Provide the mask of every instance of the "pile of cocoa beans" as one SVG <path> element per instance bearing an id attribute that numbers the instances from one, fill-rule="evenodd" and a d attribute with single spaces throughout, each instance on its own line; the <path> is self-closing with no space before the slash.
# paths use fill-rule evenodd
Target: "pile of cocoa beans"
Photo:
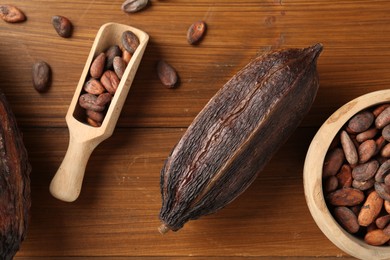
<path id="1" fill-rule="evenodd" d="M 118 87 L 125 70 L 133 54 L 139 45 L 139 40 L 133 32 L 129 31 L 125 31 L 122 35 L 121 41 L 122 45 L 113 45 L 97 55 L 92 62 L 90 67 L 89 74 L 83 86 L 83 90 L 79 98 L 79 105 L 85 109 L 85 119 L 88 124 L 95 127 L 99 127 L 102 123 L 112 98 L 114 95 Z"/>
<path id="2" fill-rule="evenodd" d="M 338 133 L 331 144 L 324 161 L 323 170 L 323 192 L 328 207 L 335 219 L 346 231 L 363 239 L 368 244 L 377 246 L 390 244 L 390 118 L 390 104 L 385 103 L 363 110 L 352 117 Z"/>

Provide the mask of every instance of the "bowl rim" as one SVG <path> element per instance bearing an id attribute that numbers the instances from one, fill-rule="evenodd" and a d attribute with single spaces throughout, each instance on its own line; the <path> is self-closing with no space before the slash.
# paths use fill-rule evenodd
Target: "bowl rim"
<path id="1" fill-rule="evenodd" d="M 317 225 L 329 240 L 339 248 L 350 255 L 362 259 L 390 259 L 390 247 L 371 246 L 367 244 L 362 240 L 347 232 L 338 224 L 329 211 L 324 199 L 322 187 L 322 169 L 325 156 L 332 141 L 341 128 L 353 115 L 367 108 L 385 103 L 390 102 L 390 90 L 379 90 L 365 94 L 354 99 L 345 104 L 335 111 L 322 125 L 317 132 L 312 140 L 307 152 L 303 169 L 303 176 L 304 192 L 307 205 L 312 216 Z"/>

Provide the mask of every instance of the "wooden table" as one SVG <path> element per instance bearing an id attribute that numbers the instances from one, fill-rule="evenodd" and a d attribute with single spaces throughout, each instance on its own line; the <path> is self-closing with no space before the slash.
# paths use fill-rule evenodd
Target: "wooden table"
<path id="1" fill-rule="evenodd" d="M 351 99 L 369 92 L 387 88 L 390 81 L 390 2 L 386 0 L 368 1 L 304 1 L 300 0 L 194 1 L 152 1 L 148 8 L 136 14 L 126 14 L 121 11 L 122 1 L 84 0 L 55 1 L 51 0 L 15 0 L 8 2 L 22 9 L 29 19 L 24 23 L 10 24 L 0 21 L 0 88 L 5 92 L 22 130 L 33 170 L 31 174 L 32 198 L 31 221 L 27 237 L 16 258 L 21 260 L 32 259 L 143 259 L 204 259 L 313 259 L 352 259 L 328 240 L 313 221 L 305 202 L 302 180 L 302 171 L 306 152 L 312 138 L 324 120 L 339 107 Z M 159 234 L 157 228 L 160 224 L 158 217 L 161 202 L 159 186 L 160 170 L 166 157 L 196 115 L 221 86 L 254 57 L 266 51 L 283 47 L 305 47 L 320 42 L 325 46 L 318 64 L 321 86 L 316 100 L 309 114 L 249 189 L 229 206 L 217 213 L 189 223 L 177 233 Z M 69 136 L 64 118 L 94 38 L 100 26 L 107 22 L 123 23 L 142 29 L 150 35 L 150 41 L 127 99 L 113 136 L 96 148 L 89 161 L 80 198 L 72 203 L 62 202 L 52 197 L 47 187 L 65 155 Z M 52 86 L 47 93 L 39 94 L 33 87 L 31 81 L 31 66 L 40 59 L 51 64 L 53 75 Z M 180 75 L 180 86 L 175 89 L 164 89 L 156 74 L 155 66 L 158 59 L 164 59 L 174 66 Z M 202 19 L 208 23 L 207 35 L 199 46 L 190 46 L 186 41 L 186 32 L 190 24 Z M 60 38 L 52 27 L 51 18 L 54 14 L 68 17 L 74 24 L 74 35 L 68 39 Z"/>

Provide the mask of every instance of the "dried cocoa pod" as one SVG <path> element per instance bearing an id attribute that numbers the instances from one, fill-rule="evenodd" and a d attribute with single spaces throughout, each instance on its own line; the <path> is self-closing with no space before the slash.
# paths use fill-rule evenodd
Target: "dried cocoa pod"
<path id="1" fill-rule="evenodd" d="M 21 132 L 17 125 L 16 119 L 4 94 L 0 92 L 0 186 L 0 259 L 11 260 L 19 249 L 20 245 L 25 238 L 29 222 L 29 213 L 31 204 L 30 185 L 30 176 L 31 168 Z"/>
<path id="2" fill-rule="evenodd" d="M 335 207 L 333 213 L 338 223 L 342 226 L 350 233 L 355 233 L 359 231 L 359 225 L 357 217 L 353 211 L 346 207 Z"/>
<path id="3" fill-rule="evenodd" d="M 179 230 L 188 221 L 214 212 L 224 207 L 242 193 L 253 182 L 257 175 L 299 124 L 309 110 L 315 98 L 319 86 L 316 64 L 317 59 L 322 49 L 322 45 L 318 44 L 304 49 L 290 49 L 271 52 L 255 59 L 247 65 L 227 82 L 208 103 L 196 117 L 166 160 L 161 172 L 161 183 L 162 205 L 159 217 L 162 222 L 160 229 L 162 233 L 172 230 Z"/>

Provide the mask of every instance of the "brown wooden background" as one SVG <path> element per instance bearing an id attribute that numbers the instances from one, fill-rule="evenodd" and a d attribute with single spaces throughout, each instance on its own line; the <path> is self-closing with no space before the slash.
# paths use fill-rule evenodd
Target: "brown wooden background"
<path id="1" fill-rule="evenodd" d="M 386 0 L 354 1 L 251 0 L 243 1 L 204 0 L 190 1 L 154 0 L 146 10 L 130 15 L 121 12 L 122 1 L 84 0 L 55 1 L 51 0 L 9 0 L 8 4 L 14 4 L 24 11 L 29 19 L 23 23 L 10 25 L 0 20 L 0 87 L 6 94 L 23 132 L 33 170 L 31 174 L 32 186 L 31 223 L 27 238 L 18 254 L 17 259 L 119 259 L 180 259 L 194 256 L 198 259 L 313 259 L 349 258 L 323 235 L 311 217 L 304 198 L 302 172 L 305 155 L 311 139 L 324 120 L 339 107 L 355 97 L 373 91 L 388 88 L 390 80 L 390 2 Z M 323 43 L 324 49 L 318 64 L 321 86 L 311 112 L 249 189 L 239 198 L 220 212 L 189 223 L 180 232 L 161 235 L 157 232 L 160 203 L 159 172 L 167 155 L 196 115 L 220 87 L 251 59 L 267 50 L 284 47 L 305 47 L 318 42 Z M 68 142 L 68 132 L 64 118 L 96 33 L 101 25 L 107 22 L 127 23 L 150 34 L 150 41 L 114 133 L 112 137 L 97 147 L 89 161 L 81 195 L 75 203 L 67 203 L 54 199 L 48 191 L 49 184 L 64 156 Z M 31 85 L 31 66 L 37 60 L 44 60 L 52 66 L 53 82 L 50 91 L 39 95 Z M 165 89 L 156 77 L 155 64 L 161 57 L 172 64 L 179 72 L 181 84 L 177 89 Z M 186 29 L 196 20 L 205 20 L 208 25 L 207 35 L 199 46 L 189 46 L 186 41 Z M 54 15 L 67 16 L 75 26 L 72 39 L 60 38 L 53 29 L 50 18 Z"/>

